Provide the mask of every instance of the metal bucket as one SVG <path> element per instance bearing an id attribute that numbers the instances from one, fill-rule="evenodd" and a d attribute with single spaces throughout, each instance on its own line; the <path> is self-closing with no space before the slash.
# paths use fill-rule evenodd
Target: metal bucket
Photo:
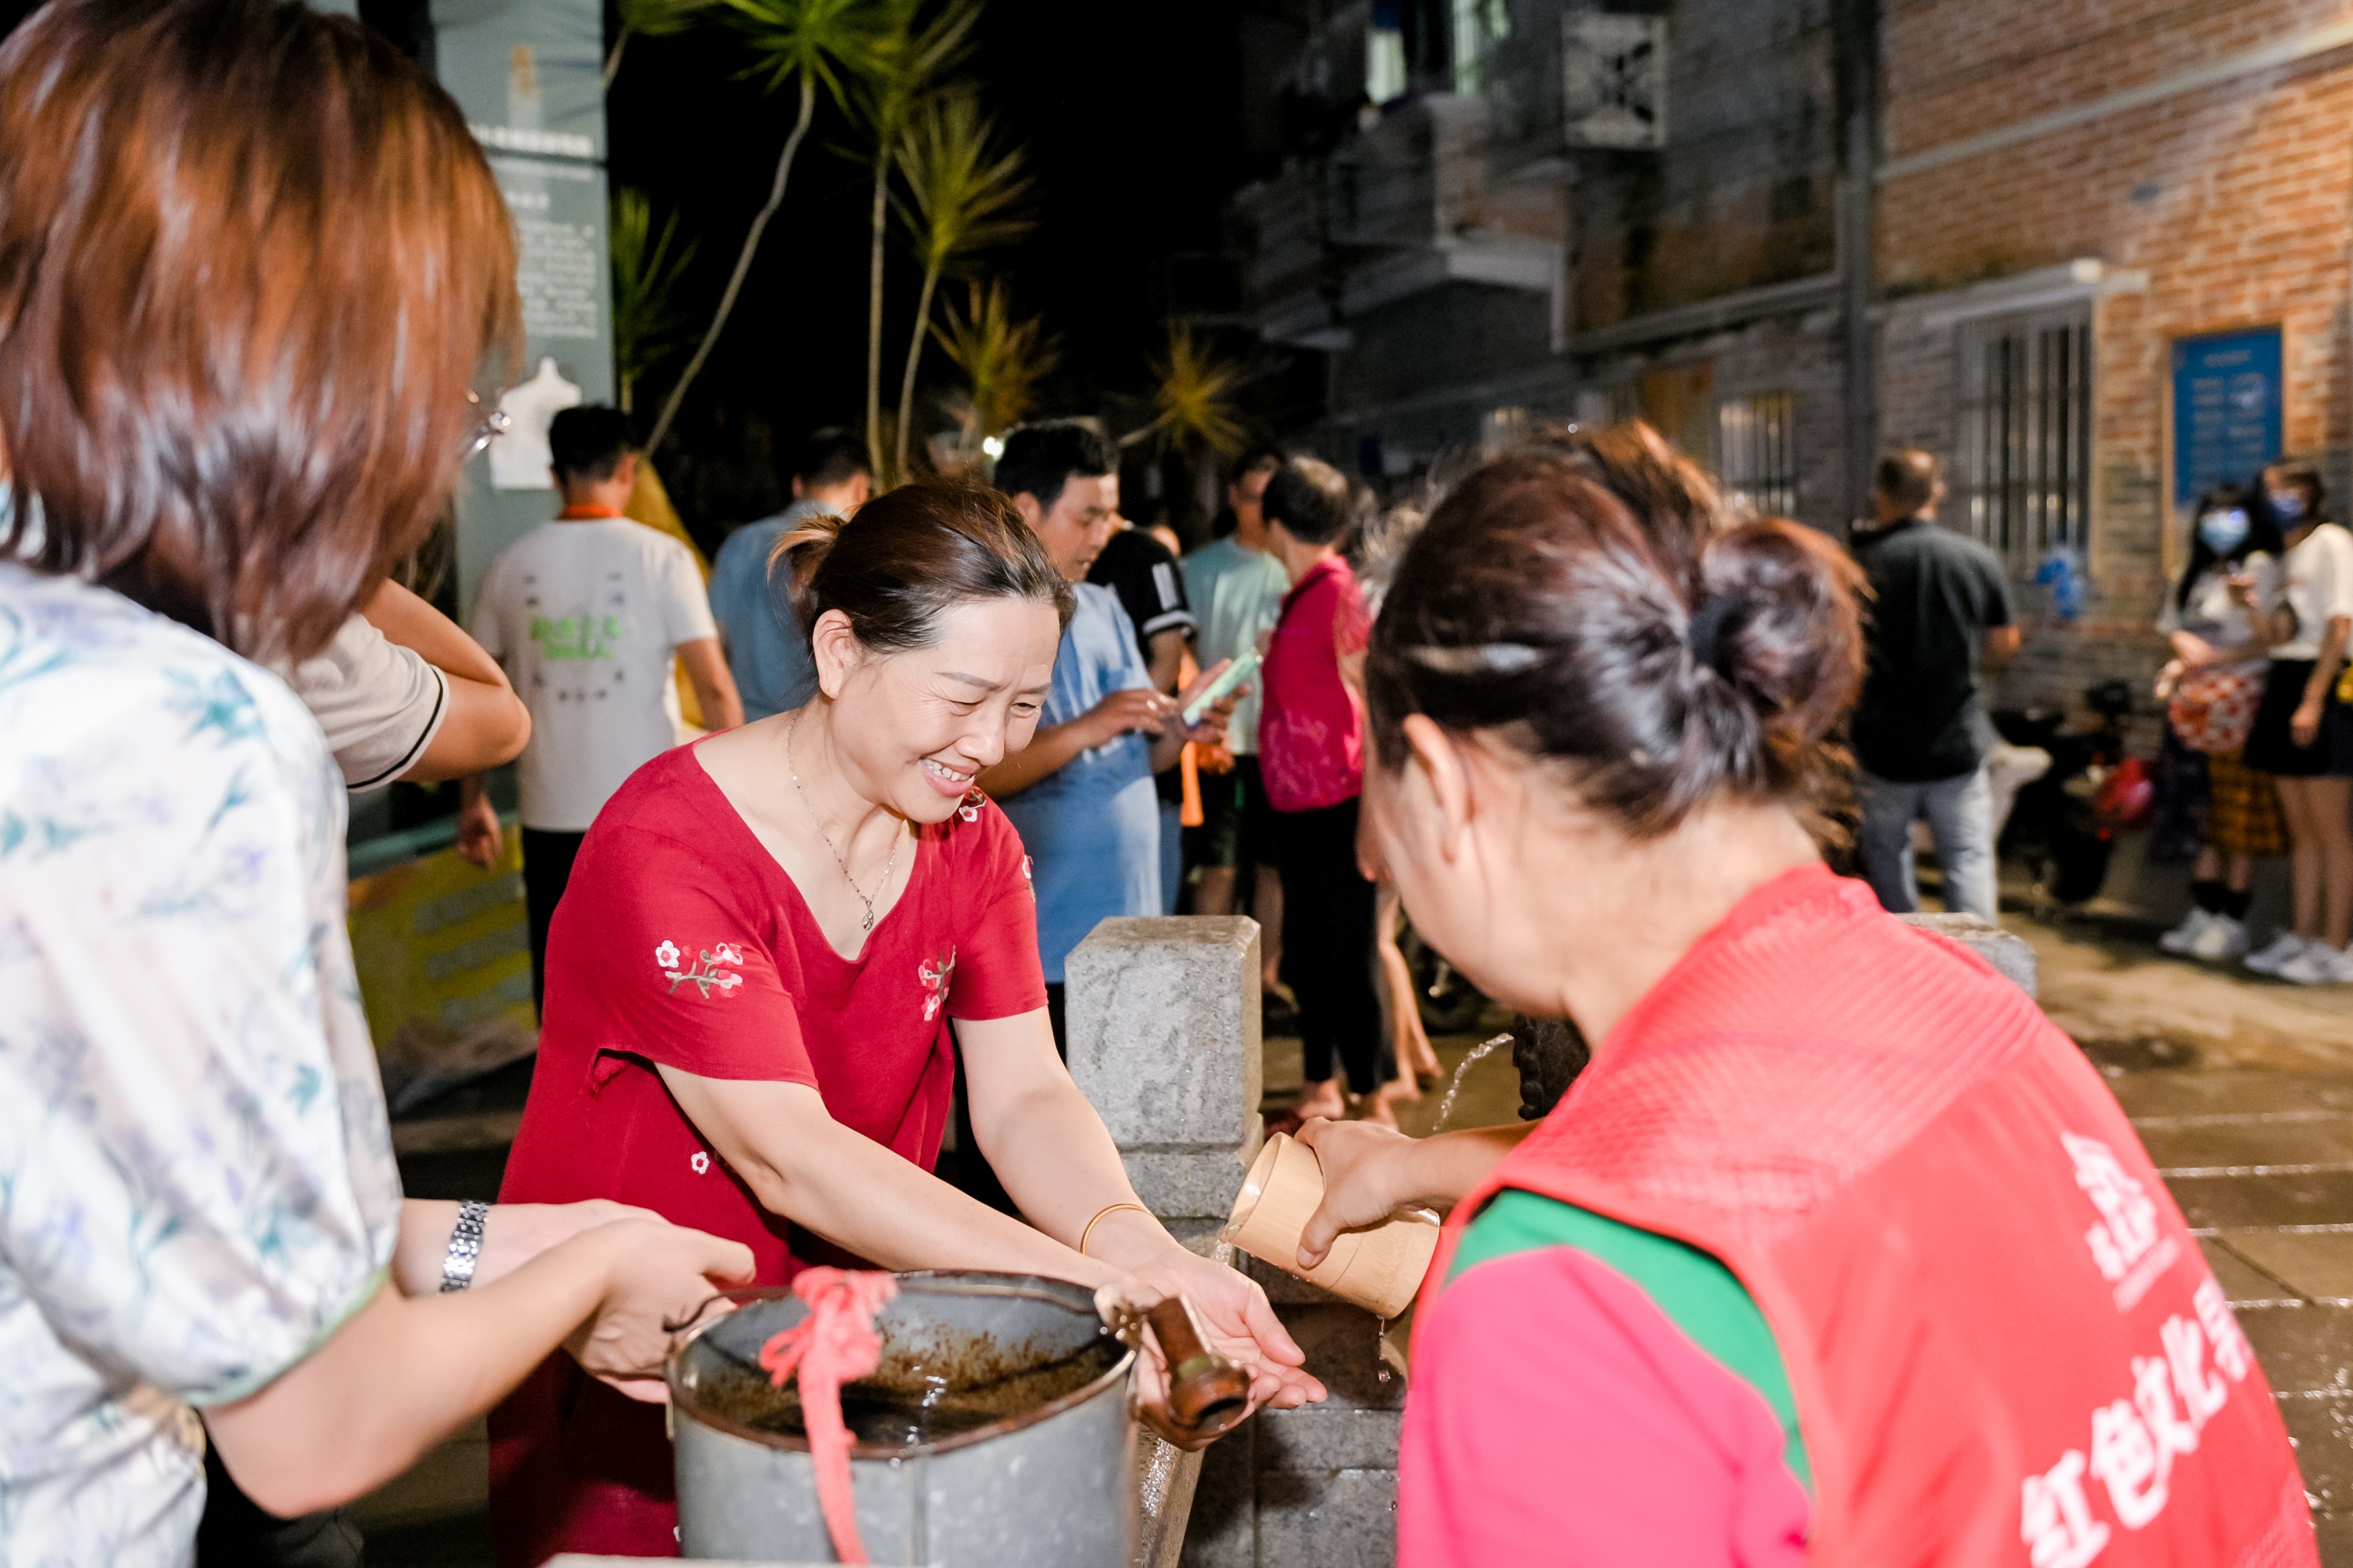
<path id="1" fill-rule="evenodd" d="M 860 1436 L 850 1461 L 859 1531 L 873 1563 L 955 1568 L 1127 1568 L 1135 1542 L 1134 1429 L 1125 1397 L 1134 1354 L 1103 1330 L 1089 1290 L 1063 1280 L 972 1271 L 900 1274 L 898 1296 L 876 1318 L 884 1354 L 875 1374 L 845 1390 L 845 1415 Z M 806 1316 L 807 1306 L 781 1289 L 737 1292 L 738 1309 L 697 1329 L 669 1360 L 681 1555 L 691 1558 L 818 1563 L 837 1562 L 820 1511 L 806 1436 L 773 1428 L 792 1419 L 759 1406 L 778 1402 L 756 1358 L 766 1340 Z M 855 1414 L 852 1400 L 880 1394 L 890 1403 Z M 902 1440 L 870 1440 L 887 1428 Z"/>

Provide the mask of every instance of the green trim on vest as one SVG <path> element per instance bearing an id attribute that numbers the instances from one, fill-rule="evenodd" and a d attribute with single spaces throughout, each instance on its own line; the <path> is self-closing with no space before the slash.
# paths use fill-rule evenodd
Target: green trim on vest
<path id="1" fill-rule="evenodd" d="M 1556 1245 L 1573 1247 L 1616 1271 L 1642 1291 L 1698 1348 L 1764 1398 L 1785 1432 L 1784 1462 L 1810 1496 L 1813 1479 L 1783 1359 L 1763 1315 L 1736 1277 L 1713 1256 L 1680 1242 L 1534 1193 L 1506 1187 L 1462 1231 L 1446 1282 L 1482 1262 Z"/>

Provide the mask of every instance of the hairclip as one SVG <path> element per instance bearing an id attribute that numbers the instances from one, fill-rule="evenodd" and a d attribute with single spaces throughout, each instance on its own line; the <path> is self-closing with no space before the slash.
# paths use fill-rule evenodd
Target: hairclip
<path id="1" fill-rule="evenodd" d="M 1514 643 L 1493 643 L 1463 647 L 1412 647 L 1401 650 L 1409 660 L 1428 669 L 1447 675 L 1512 674 L 1529 668 L 1541 661 L 1543 655 L 1538 649 Z"/>

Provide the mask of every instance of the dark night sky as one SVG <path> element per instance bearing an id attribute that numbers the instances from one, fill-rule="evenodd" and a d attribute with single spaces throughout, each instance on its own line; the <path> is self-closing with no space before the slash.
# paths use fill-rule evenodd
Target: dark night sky
<path id="1" fill-rule="evenodd" d="M 1062 342 L 1062 369 L 1049 392 L 1050 413 L 1093 412 L 1103 395 L 1143 391 L 1147 353 L 1160 342 L 1169 256 L 1218 248 L 1222 205 L 1240 169 L 1239 0 L 1209 0 L 1179 7 L 1102 4 L 1100 0 L 996 0 L 986 14 L 970 71 L 1004 129 L 1027 147 L 1037 183 L 1038 227 L 1025 243 L 984 259 L 984 270 L 1011 279 L 1017 310 L 1043 313 Z M 688 439 L 715 456 L 722 442 L 713 419 L 749 413 L 767 421 L 780 441 L 821 422 L 854 423 L 862 408 L 868 171 L 836 151 L 854 137 L 841 116 L 822 109 L 724 341 L 689 403 Z M 736 41 L 716 27 L 700 36 L 632 42 L 608 105 L 614 184 L 640 186 L 703 237 L 693 286 L 698 297 L 714 300 L 752 214 L 762 198 L 795 105 L 789 89 L 772 98 L 732 76 L 744 58 Z M 918 279 L 894 227 L 886 301 L 885 401 L 893 401 Z M 944 380 L 955 373 L 934 350 L 926 372 Z M 656 398 L 681 357 L 649 378 Z"/>
<path id="2" fill-rule="evenodd" d="M 1043 313 L 1062 342 L 1062 368 L 1048 390 L 1046 413 L 1095 412 L 1105 395 L 1143 392 L 1146 355 L 1160 342 L 1171 258 L 1219 248 L 1221 205 L 1241 173 L 1240 41 L 1246 0 L 1198 0 L 1152 5 L 1088 0 L 991 0 L 969 70 L 1005 130 L 1027 147 L 1037 181 L 1039 226 L 1028 240 L 980 264 L 1011 280 L 1018 310 Z M 745 417 L 784 444 L 817 424 L 856 421 L 863 402 L 867 171 L 840 152 L 857 140 L 840 114 L 823 107 L 724 338 L 690 399 L 681 433 L 691 447 L 718 459 L 697 497 L 679 496 L 704 528 L 748 515 L 721 469 L 759 465 Z M 723 25 L 681 37 L 632 40 L 608 103 L 612 183 L 640 187 L 702 243 L 686 293 L 705 321 L 765 190 L 796 106 L 790 89 L 773 97 L 738 76 L 747 57 Z M 885 403 L 892 404 L 918 281 L 894 225 L 886 303 Z M 639 408 L 657 406 L 683 353 L 640 384 Z M 0 0 L 0 32 L 33 9 L 27 0 Z M 926 374 L 944 381 L 955 374 L 934 349 Z"/>

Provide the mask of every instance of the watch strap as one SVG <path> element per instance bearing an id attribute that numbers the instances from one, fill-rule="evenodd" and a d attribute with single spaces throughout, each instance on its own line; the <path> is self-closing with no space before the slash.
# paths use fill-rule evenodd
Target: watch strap
<path id="1" fill-rule="evenodd" d="M 459 1204 L 458 1216 L 447 1251 L 438 1291 L 448 1293 L 467 1289 L 473 1280 L 482 1244 L 490 1205 L 479 1200 L 465 1200 Z"/>

